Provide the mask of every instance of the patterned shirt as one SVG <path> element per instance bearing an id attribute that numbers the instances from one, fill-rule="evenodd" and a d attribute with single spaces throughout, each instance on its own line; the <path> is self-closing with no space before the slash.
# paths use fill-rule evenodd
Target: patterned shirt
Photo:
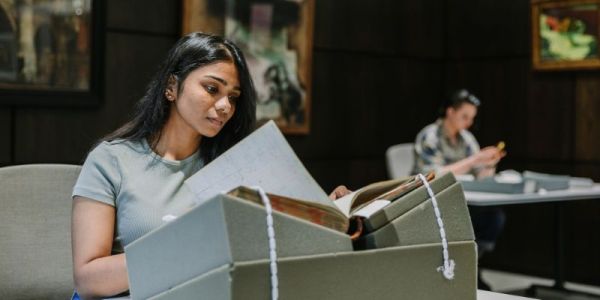
<path id="1" fill-rule="evenodd" d="M 472 133 L 467 130 L 460 131 L 458 135 L 455 144 L 451 141 L 443 126 L 443 119 L 438 119 L 436 122 L 427 126 L 418 133 L 415 142 L 415 161 L 413 173 L 427 173 L 431 171 L 437 172 L 445 166 L 456 162 L 468 157 L 475 153 L 479 152 L 480 146 Z M 475 174 L 477 170 L 470 171 Z"/>

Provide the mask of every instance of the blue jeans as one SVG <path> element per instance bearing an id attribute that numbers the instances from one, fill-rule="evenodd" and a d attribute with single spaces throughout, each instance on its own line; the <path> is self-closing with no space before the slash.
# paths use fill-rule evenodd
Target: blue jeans
<path id="1" fill-rule="evenodd" d="M 81 300 L 77 292 L 75 291 L 74 291 L 72 296 L 71 299 L 72 300 Z"/>

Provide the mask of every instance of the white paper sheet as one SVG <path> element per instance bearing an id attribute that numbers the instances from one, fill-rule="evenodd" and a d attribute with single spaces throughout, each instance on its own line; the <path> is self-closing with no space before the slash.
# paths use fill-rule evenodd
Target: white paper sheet
<path id="1" fill-rule="evenodd" d="M 196 196 L 195 201 L 201 203 L 219 193 L 228 191 L 241 185 L 250 186 L 261 186 L 266 192 L 319 203 L 335 207 L 327 195 L 307 171 L 273 121 L 270 121 L 257 130 L 189 178 L 185 183 Z"/>

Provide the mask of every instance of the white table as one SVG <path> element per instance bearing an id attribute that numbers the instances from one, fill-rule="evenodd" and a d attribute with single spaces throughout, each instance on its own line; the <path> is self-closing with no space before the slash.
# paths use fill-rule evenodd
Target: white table
<path id="1" fill-rule="evenodd" d="M 477 290 L 477 300 L 516 300 L 535 299 L 533 298 L 529 298 L 518 296 L 511 295 L 492 292 L 489 291 Z"/>
<path id="2" fill-rule="evenodd" d="M 539 193 L 509 194 L 477 192 L 465 191 L 465 197 L 469 206 L 491 206 L 514 205 L 532 203 L 539 203 L 554 202 L 554 216 L 556 228 L 555 232 L 555 236 L 554 279 L 554 284 L 552 289 L 568 292 L 573 292 L 566 289 L 564 285 L 565 281 L 564 276 L 564 257 L 563 240 L 564 236 L 562 222 L 562 214 L 560 206 L 568 201 L 591 199 L 600 199 L 600 184 L 596 183 L 591 187 L 581 187 L 571 188 L 564 190 L 550 191 Z M 538 286 L 531 286 L 533 292 Z"/>
<path id="3" fill-rule="evenodd" d="M 527 298 L 516 296 L 504 294 L 497 293 L 486 291 L 478 290 L 477 293 L 477 300 L 513 300 L 534 299 L 532 298 Z M 128 296 L 124 296 L 126 297 L 107 298 L 104 300 L 130 300 L 132 299 Z"/>
<path id="4" fill-rule="evenodd" d="M 571 188 L 566 190 L 550 191 L 543 193 L 510 194 L 477 192 L 465 191 L 465 196 L 469 205 L 474 206 L 490 206 L 499 205 L 522 204 L 544 202 L 550 202 L 576 200 L 593 199 L 600 199 L 600 184 L 596 183 L 593 187 L 587 188 Z"/>

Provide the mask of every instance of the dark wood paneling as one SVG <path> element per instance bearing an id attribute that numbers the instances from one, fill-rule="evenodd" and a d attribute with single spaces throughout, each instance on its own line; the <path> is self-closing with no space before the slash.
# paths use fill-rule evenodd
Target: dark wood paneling
<path id="1" fill-rule="evenodd" d="M 428 57 L 441 58 L 443 54 L 443 18 L 442 1 L 414 1 L 376 0 L 367 2 L 358 0 L 330 0 L 324 1 L 316 0 L 314 47 L 323 48 L 343 49 L 349 51 L 364 51 L 382 53 L 397 53 L 419 57 Z"/>
<path id="2" fill-rule="evenodd" d="M 521 157 L 527 155 L 527 125 L 529 114 L 527 103 L 528 60 L 522 59 L 500 59 L 496 60 L 458 62 L 447 63 L 445 89 L 449 93 L 459 88 L 466 88 L 476 95 L 482 102 L 474 125 L 472 130 L 482 147 L 493 145 L 502 140 L 506 142 L 508 155 L 505 160 Z"/>
<path id="3" fill-rule="evenodd" d="M 0 109 L 0 141 L 2 141 L 0 144 L 0 166 L 5 165 L 9 165 L 11 162 L 11 149 L 12 145 L 11 136 L 12 125 L 11 118 L 11 113 L 10 109 Z"/>
<path id="4" fill-rule="evenodd" d="M 576 81 L 576 96 L 574 117 L 575 121 L 575 159 L 582 160 L 600 162 L 600 121 L 597 120 L 600 115 L 600 74 L 596 73 L 587 73 L 585 74 L 578 74 Z"/>
<path id="5" fill-rule="evenodd" d="M 578 162 L 580 163 L 575 163 L 574 171 L 573 175 L 576 176 L 591 178 L 592 179 L 596 182 L 600 182 L 600 163 L 582 162 Z"/>
<path id="6" fill-rule="evenodd" d="M 159 65 L 166 57 L 167 53 L 176 41 L 178 37 L 166 37 L 134 35 L 114 33 L 107 36 L 108 40 L 106 64 L 107 81 L 112 84 L 106 86 L 106 94 L 108 115 L 115 114 L 121 117 L 116 120 L 117 125 L 123 123 L 131 111 L 135 103 L 144 94 L 146 87 L 158 69 Z M 122 51 L 122 49 L 127 49 L 127 51 Z"/>
<path id="7" fill-rule="evenodd" d="M 181 0 L 173 0 L 169 1 L 159 0 L 112 0 L 107 2 L 107 26 L 109 30 L 116 30 L 114 29 L 139 31 L 148 33 L 178 35 L 181 31 Z"/>
<path id="8" fill-rule="evenodd" d="M 439 96 L 438 91 L 441 84 L 441 75 L 439 63 L 419 62 L 368 55 L 339 52 L 322 52 L 317 51 L 314 56 L 315 64 L 313 83 L 311 134 L 307 136 L 293 137 L 288 138 L 299 155 L 307 159 L 317 158 L 322 159 L 382 158 L 388 146 L 396 143 L 413 141 L 416 134 L 424 125 L 434 120 L 435 103 Z"/>
<path id="9" fill-rule="evenodd" d="M 447 28 L 448 56 L 452 58 L 483 57 L 501 57 L 512 56 L 527 57 L 530 52 L 530 42 L 529 1 L 504 1 L 482 0 L 449 0 L 447 10 Z"/>
<path id="10" fill-rule="evenodd" d="M 596 255 L 600 252 L 600 234 L 596 231 L 600 226 L 600 200 L 572 201 L 565 203 L 563 212 L 564 216 L 565 234 L 565 250 L 566 262 L 565 260 L 567 278 L 572 281 L 590 284 L 600 286 L 600 277 L 597 276 L 597 270 L 600 270 L 600 256 Z"/>
<path id="11" fill-rule="evenodd" d="M 574 90 L 573 75 L 568 73 L 534 73 L 531 77 L 529 85 L 529 92 L 527 106 L 527 110 L 528 120 L 527 125 L 528 133 L 527 137 L 528 153 L 527 157 L 533 160 L 571 160 L 573 153 L 574 130 L 573 121 L 573 104 Z"/>
<path id="12" fill-rule="evenodd" d="M 174 41 L 173 38 L 107 33 L 105 100 L 100 108 L 92 110 L 54 109 L 18 109 L 16 115 L 16 163 L 45 162 L 58 162 L 77 163 L 82 161 L 90 146 L 99 138 L 115 129 L 127 120 L 132 111 L 133 105 L 144 92 L 146 86 L 157 67 Z"/>
<path id="13" fill-rule="evenodd" d="M 373 159 L 348 159 L 308 160 L 302 160 L 307 169 L 315 179 L 327 193 L 331 192 L 337 185 L 344 185 L 353 190 L 360 188 L 376 180 L 383 180 L 387 178 L 385 163 L 382 157 Z"/>

